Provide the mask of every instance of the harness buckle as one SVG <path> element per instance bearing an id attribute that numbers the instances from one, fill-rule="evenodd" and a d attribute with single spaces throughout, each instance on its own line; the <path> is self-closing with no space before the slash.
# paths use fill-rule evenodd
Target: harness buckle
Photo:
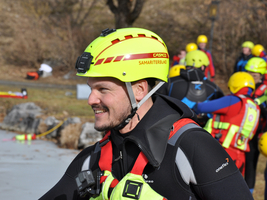
<path id="1" fill-rule="evenodd" d="M 144 183 L 128 180 L 127 180 L 123 191 L 123 195 L 122 196 L 134 199 L 139 199 L 140 197 L 141 192 L 143 184 Z"/>

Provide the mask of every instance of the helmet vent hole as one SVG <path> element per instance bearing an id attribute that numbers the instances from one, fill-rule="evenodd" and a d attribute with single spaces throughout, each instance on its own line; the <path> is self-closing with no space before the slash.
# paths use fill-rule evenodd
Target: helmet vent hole
<path id="1" fill-rule="evenodd" d="M 124 39 L 129 39 L 134 37 L 132 35 L 128 35 L 124 37 L 126 38 Z"/>
<path id="2" fill-rule="evenodd" d="M 144 34 L 138 34 L 138 37 L 146 37 L 146 35 Z"/>
<path id="3" fill-rule="evenodd" d="M 116 39 L 112 41 L 112 45 L 113 44 L 120 42 L 120 40 L 118 39 Z"/>
<path id="4" fill-rule="evenodd" d="M 153 38 L 157 40 L 158 40 L 158 38 L 154 36 L 150 36 Z"/>

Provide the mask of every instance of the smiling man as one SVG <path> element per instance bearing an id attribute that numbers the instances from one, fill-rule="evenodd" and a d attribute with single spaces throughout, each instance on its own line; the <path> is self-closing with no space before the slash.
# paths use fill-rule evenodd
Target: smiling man
<path id="1" fill-rule="evenodd" d="M 88 77 L 88 83 L 92 91 L 87 102 L 95 112 L 95 129 L 106 132 L 104 138 L 99 142 L 83 150 L 72 162 L 59 182 L 40 199 L 54 200 L 87 199 L 123 200 L 138 199 L 144 200 L 153 199 L 160 199 L 164 200 L 185 199 L 195 200 L 199 199 L 212 200 L 238 199 L 247 200 L 253 199 L 243 178 L 228 154 L 215 139 L 195 122 L 196 116 L 187 106 L 176 99 L 154 93 L 167 80 L 169 65 L 169 56 L 166 45 L 160 37 L 149 30 L 137 28 L 125 28 L 123 29 L 107 29 L 85 49 L 84 53 L 79 57 L 76 63 L 77 75 Z"/>

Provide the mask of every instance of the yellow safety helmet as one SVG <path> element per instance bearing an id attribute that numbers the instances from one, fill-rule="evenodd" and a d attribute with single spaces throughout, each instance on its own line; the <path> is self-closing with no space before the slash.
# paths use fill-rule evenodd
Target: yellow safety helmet
<path id="1" fill-rule="evenodd" d="M 189 66 L 199 68 L 204 65 L 205 66 L 207 67 L 209 65 L 209 61 L 208 57 L 203 51 L 199 50 L 193 50 L 195 51 L 191 51 L 186 54 L 185 60 L 186 66 Z"/>
<path id="2" fill-rule="evenodd" d="M 132 82 L 147 78 L 155 78 L 167 82 L 169 67 L 169 56 L 167 48 L 163 40 L 158 35 L 151 31 L 140 28 L 124 28 L 120 29 L 105 29 L 98 38 L 88 45 L 83 54 L 78 58 L 76 63 L 77 75 L 87 77 L 113 77 L 125 82 Z"/>
<path id="3" fill-rule="evenodd" d="M 265 74 L 266 68 L 266 61 L 263 59 L 259 57 L 254 57 L 250 59 L 249 59 L 246 65 L 245 66 L 245 70 L 249 71 L 250 72 L 254 72 L 262 74 L 262 75 Z"/>
<path id="4" fill-rule="evenodd" d="M 186 52 L 188 52 L 193 51 L 198 49 L 198 46 L 194 43 L 188 43 L 186 46 Z"/>
<path id="5" fill-rule="evenodd" d="M 187 68 L 183 65 L 175 65 L 170 69 L 169 74 L 169 78 L 176 77 L 174 76 L 179 76 L 180 75 L 180 71 L 181 69 L 185 69 Z"/>
<path id="6" fill-rule="evenodd" d="M 242 46 L 243 48 L 246 47 L 250 49 L 253 49 L 254 45 L 254 43 L 250 41 L 247 41 L 243 42 Z"/>
<path id="7" fill-rule="evenodd" d="M 206 35 L 199 35 L 197 39 L 197 45 L 200 43 L 207 43 L 208 41 L 208 39 Z"/>
<path id="8" fill-rule="evenodd" d="M 260 44 L 256 44 L 253 48 L 252 51 L 252 55 L 256 56 L 260 56 L 261 52 L 264 51 L 264 47 Z"/>
<path id="9" fill-rule="evenodd" d="M 235 72 L 230 78 L 228 82 L 228 87 L 230 91 L 234 94 L 238 92 L 241 89 L 245 87 L 249 87 L 253 89 L 254 92 L 255 88 L 255 84 L 254 79 L 249 73 L 245 72 Z"/>
<path id="10" fill-rule="evenodd" d="M 265 156 L 267 157 L 267 132 L 263 133 L 258 142 L 258 148 L 261 153 Z"/>

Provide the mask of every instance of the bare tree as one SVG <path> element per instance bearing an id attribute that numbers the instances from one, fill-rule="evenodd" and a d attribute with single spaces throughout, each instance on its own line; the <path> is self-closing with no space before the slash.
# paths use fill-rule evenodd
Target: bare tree
<path id="1" fill-rule="evenodd" d="M 131 27 L 140 14 L 142 10 L 145 0 L 117 0 L 116 4 L 115 5 L 113 0 L 107 0 L 107 4 L 112 12 L 115 16 L 115 26 L 116 28 Z"/>

